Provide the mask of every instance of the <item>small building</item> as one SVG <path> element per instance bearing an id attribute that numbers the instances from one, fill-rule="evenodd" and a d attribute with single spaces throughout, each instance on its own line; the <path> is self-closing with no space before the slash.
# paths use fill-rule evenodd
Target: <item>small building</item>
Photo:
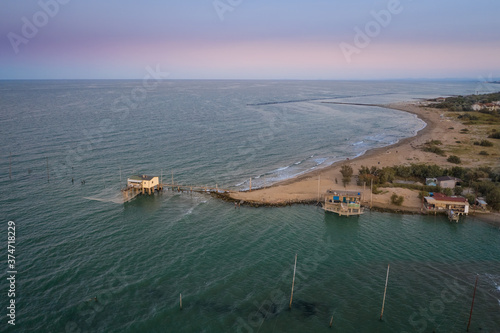
<path id="1" fill-rule="evenodd" d="M 476 103 L 471 106 L 472 110 L 475 111 L 486 110 L 491 111 L 495 111 L 500 109 L 500 105 L 498 101 L 494 101 L 496 102 L 488 103 Z"/>
<path id="2" fill-rule="evenodd" d="M 484 109 L 485 108 L 489 111 L 495 111 L 500 109 L 500 106 L 494 103 L 487 103 L 484 105 Z"/>
<path id="3" fill-rule="evenodd" d="M 437 185 L 442 188 L 456 188 L 454 187 L 463 181 L 458 178 L 449 176 L 442 176 L 436 178 L 437 182 Z"/>
<path id="4" fill-rule="evenodd" d="M 477 199 L 476 197 L 475 204 L 476 206 L 484 210 L 488 209 L 487 208 L 487 203 L 484 198 L 480 197 L 478 197 Z"/>
<path id="5" fill-rule="evenodd" d="M 481 108 L 483 108 L 481 104 L 476 103 L 471 106 L 471 107 L 473 111 L 479 111 L 483 109 Z"/>
<path id="6" fill-rule="evenodd" d="M 467 215 L 469 212 L 469 204 L 466 198 L 460 197 L 449 197 L 441 193 L 436 193 L 432 196 L 424 197 L 424 207 L 427 212 L 433 212 L 437 213 L 441 212 L 445 212 L 453 214 L 454 216 Z"/>
<path id="7" fill-rule="evenodd" d="M 363 210 L 361 206 L 361 192 L 346 192 L 330 192 L 331 194 L 326 195 L 325 200 L 324 207 L 323 205 L 324 210 L 338 214 L 340 216 L 344 215 L 346 216 L 355 215 L 359 215 L 363 213 Z"/>
<path id="8" fill-rule="evenodd" d="M 135 176 L 130 176 L 127 180 L 127 189 L 135 191 L 139 191 L 143 194 L 147 193 L 150 194 L 154 193 L 155 190 L 161 190 L 161 186 L 159 182 L 159 177 L 157 176 L 137 175 L 133 175 Z"/>

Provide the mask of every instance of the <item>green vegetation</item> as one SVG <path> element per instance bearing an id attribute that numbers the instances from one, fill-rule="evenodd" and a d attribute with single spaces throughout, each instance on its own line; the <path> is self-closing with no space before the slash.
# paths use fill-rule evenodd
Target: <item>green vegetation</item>
<path id="1" fill-rule="evenodd" d="M 482 182 L 477 182 L 472 185 L 482 196 L 484 196 L 489 206 L 496 210 L 500 210 L 500 188 L 499 184 L 487 181 L 480 181 Z"/>
<path id="2" fill-rule="evenodd" d="M 460 164 L 461 164 L 461 160 L 458 156 L 454 155 L 450 155 L 452 156 L 449 156 L 447 160 L 449 163 Z"/>
<path id="3" fill-rule="evenodd" d="M 393 181 L 395 176 L 395 171 L 390 167 L 385 167 L 381 169 L 374 166 L 370 168 L 362 166 L 359 170 L 358 185 L 362 185 L 364 183 L 369 184 L 373 181 L 373 184 L 382 184 Z"/>
<path id="4" fill-rule="evenodd" d="M 441 156 L 446 156 L 444 150 L 440 149 L 442 148 L 437 147 L 438 145 L 442 145 L 442 142 L 439 140 L 432 140 L 426 142 L 424 148 L 422 148 L 423 151 L 428 152 L 434 153 Z"/>
<path id="5" fill-rule="evenodd" d="M 343 177 L 342 180 L 344 187 L 346 187 L 346 185 L 350 183 L 352 175 L 353 175 L 353 170 L 351 166 L 346 164 L 343 164 L 341 168 L 341 173 Z"/>
<path id="6" fill-rule="evenodd" d="M 422 150 L 426 152 L 429 152 L 434 153 L 440 156 L 446 156 L 445 152 L 441 148 L 431 145 L 433 146 L 425 146 Z"/>
<path id="7" fill-rule="evenodd" d="M 453 190 L 450 188 L 445 188 L 441 190 L 441 193 L 445 194 L 447 196 L 452 196 L 453 194 Z"/>
<path id="8" fill-rule="evenodd" d="M 479 120 L 480 118 L 478 116 L 468 113 L 464 114 L 462 114 L 458 116 L 458 119 L 465 120 L 473 121 L 475 120 Z"/>
<path id="9" fill-rule="evenodd" d="M 500 131 L 493 130 L 492 132 L 493 133 L 489 135 L 488 138 L 499 139 L 500 139 Z"/>
<path id="10" fill-rule="evenodd" d="M 402 205 L 404 201 L 404 197 L 403 196 L 399 196 L 395 193 L 393 193 L 391 197 L 391 203 L 396 204 L 394 205 L 400 206 Z"/>
<path id="11" fill-rule="evenodd" d="M 464 196 L 468 201 L 470 203 L 474 203 L 476 198 L 477 197 L 473 194 L 467 194 Z"/>
<path id="12" fill-rule="evenodd" d="M 424 199 L 422 198 L 427 197 L 431 194 L 429 192 L 425 191 L 419 191 L 419 192 L 418 198 L 420 199 Z"/>
<path id="13" fill-rule="evenodd" d="M 437 165 L 415 164 L 407 165 L 402 165 L 382 168 L 361 166 L 359 170 L 358 185 L 363 185 L 364 181 L 368 186 L 373 179 L 373 193 L 379 193 L 378 187 L 397 187 L 420 191 L 420 196 L 427 196 L 429 192 L 443 192 L 450 195 L 460 195 L 463 191 L 464 187 L 472 188 L 477 192 L 478 196 L 483 196 L 491 207 L 500 211 L 500 170 L 495 170 L 490 167 L 468 168 L 459 166 L 455 166 L 448 168 L 444 168 Z M 426 178 L 435 178 L 440 176 L 453 176 L 462 180 L 462 187 L 456 187 L 454 193 L 450 190 L 442 189 L 440 187 L 415 184 L 407 184 L 393 183 L 394 180 L 401 179 L 418 181 L 424 183 Z M 472 203 L 475 199 L 474 195 L 465 195 Z M 491 181 L 482 179 L 490 178 Z"/>
<path id="14" fill-rule="evenodd" d="M 474 145 L 477 145 L 485 147 L 492 147 L 493 145 L 494 144 L 490 141 L 484 139 L 480 141 L 476 141 L 475 140 Z"/>
<path id="15" fill-rule="evenodd" d="M 384 191 L 378 189 L 378 186 L 377 185 L 373 185 L 372 189 L 372 193 L 376 195 L 379 194 L 380 194 Z"/>
<path id="16" fill-rule="evenodd" d="M 489 191 L 486 195 L 486 200 L 490 207 L 491 207 L 496 210 L 500 210 L 500 189 L 497 185 L 497 187 Z"/>
<path id="17" fill-rule="evenodd" d="M 434 107 L 442 109 L 447 109 L 451 111 L 472 111 L 472 105 L 478 103 L 490 103 L 496 101 L 500 101 L 500 92 L 496 92 L 496 93 L 477 95 L 450 97 L 446 98 L 444 102 L 440 103 Z M 489 113 L 488 111 L 485 113 Z"/>

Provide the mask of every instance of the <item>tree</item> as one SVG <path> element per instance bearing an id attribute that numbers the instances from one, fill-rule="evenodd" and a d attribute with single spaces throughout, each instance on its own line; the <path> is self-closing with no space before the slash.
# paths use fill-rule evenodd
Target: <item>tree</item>
<path id="1" fill-rule="evenodd" d="M 454 194 L 458 196 L 462 194 L 463 192 L 463 188 L 460 186 L 456 186 L 454 189 Z"/>
<path id="2" fill-rule="evenodd" d="M 395 177 L 395 172 L 392 168 L 388 167 L 384 167 L 379 173 L 379 179 L 381 184 L 388 183 L 386 182 L 390 182 L 392 183 Z"/>
<path id="3" fill-rule="evenodd" d="M 400 166 L 395 166 L 396 175 L 402 178 L 407 179 L 411 177 L 412 175 L 412 169 L 410 166 L 406 166 L 398 165 Z"/>
<path id="4" fill-rule="evenodd" d="M 346 185 L 350 183 L 352 175 L 353 175 L 353 169 L 350 165 L 346 164 L 345 164 L 341 166 L 341 171 L 340 171 L 343 177 L 342 180 L 344 187 L 346 187 Z"/>
<path id="5" fill-rule="evenodd" d="M 450 188 L 445 188 L 443 189 L 442 190 L 443 194 L 445 194 L 447 196 L 452 196 L 453 194 L 453 190 Z"/>
<path id="6" fill-rule="evenodd" d="M 497 187 L 489 192 L 486 197 L 486 200 L 489 206 L 493 208 L 495 210 L 500 210 L 500 188 Z"/>

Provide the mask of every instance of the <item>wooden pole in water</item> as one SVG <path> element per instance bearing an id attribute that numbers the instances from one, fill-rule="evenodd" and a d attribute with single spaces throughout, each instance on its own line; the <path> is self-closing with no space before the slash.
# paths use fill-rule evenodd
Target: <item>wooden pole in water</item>
<path id="1" fill-rule="evenodd" d="M 373 191 L 373 179 L 371 179 L 370 194 L 370 210 L 372 207 Z"/>
<path id="2" fill-rule="evenodd" d="M 180 292 L 180 310 L 182 310 L 182 295 Z"/>
<path id="3" fill-rule="evenodd" d="M 386 280 L 385 284 L 385 288 L 384 292 L 382 308 L 380 318 L 380 320 L 382 320 L 384 309 L 385 302 L 386 296 L 387 286 L 388 282 L 388 278 L 389 274 L 390 264 L 388 264 Z"/>
<path id="4" fill-rule="evenodd" d="M 173 170 L 172 173 L 172 177 L 171 181 L 172 187 L 174 185 L 174 181 Z"/>
<path id="5" fill-rule="evenodd" d="M 477 275 L 476 278 L 474 290 L 472 302 L 471 307 L 469 319 L 467 327 L 467 332 L 469 332 L 470 324 L 471 324 L 471 320 L 473 309 L 475 297 L 477 286 L 478 279 L 479 275 Z"/>
<path id="6" fill-rule="evenodd" d="M 318 175 L 318 203 L 320 200 L 320 184 L 321 178 L 320 180 L 320 175 Z"/>
<path id="7" fill-rule="evenodd" d="M 48 162 L 48 157 L 46 157 L 46 161 L 47 173 L 47 177 L 49 183 L 50 181 L 49 167 Z"/>
<path id="8" fill-rule="evenodd" d="M 295 257 L 294 271 L 292 284 L 291 295 L 289 307 L 290 310 L 291 308 L 293 297 L 294 284 L 295 278 L 296 269 L 297 257 L 297 253 Z"/>
<path id="9" fill-rule="evenodd" d="M 10 151 L 9 158 L 9 180 L 13 179 L 12 178 L 11 168 L 12 162 L 12 155 Z"/>
<path id="10" fill-rule="evenodd" d="M 120 167 L 120 185 L 121 187 L 122 178 L 122 174 L 121 165 Z"/>
<path id="11" fill-rule="evenodd" d="M 333 321 L 333 314 L 330 321 L 329 327 L 332 327 Z"/>
<path id="12" fill-rule="evenodd" d="M 252 189 L 252 178 L 250 178 L 249 185 L 249 190 L 251 193 Z"/>

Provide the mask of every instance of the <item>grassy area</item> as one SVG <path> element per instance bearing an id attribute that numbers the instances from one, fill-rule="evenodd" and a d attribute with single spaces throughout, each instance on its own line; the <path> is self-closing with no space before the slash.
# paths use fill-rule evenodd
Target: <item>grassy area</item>
<path id="1" fill-rule="evenodd" d="M 500 115 L 492 113 L 485 113 L 477 111 L 461 112 L 456 112 L 450 111 L 448 115 L 460 121 L 466 125 L 500 125 Z"/>
<path id="2" fill-rule="evenodd" d="M 446 146 L 441 148 L 445 151 L 447 155 L 455 155 L 461 158 L 466 164 L 479 165 L 485 165 L 495 167 L 499 167 L 500 149 L 500 139 L 489 138 L 496 133 L 500 133 L 500 116 L 473 111 L 474 112 L 455 112 L 449 111 L 446 116 L 464 124 L 467 127 L 459 132 L 456 139 L 455 144 Z M 487 142 L 492 144 L 492 146 L 485 145 Z M 470 117 L 465 117 L 462 115 L 470 115 Z"/>

